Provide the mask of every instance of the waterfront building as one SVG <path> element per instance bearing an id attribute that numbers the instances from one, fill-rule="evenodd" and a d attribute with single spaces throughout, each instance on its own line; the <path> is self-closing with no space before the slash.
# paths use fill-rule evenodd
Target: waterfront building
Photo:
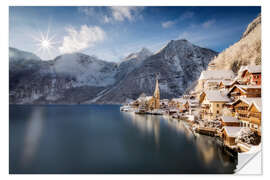
<path id="1" fill-rule="evenodd" d="M 182 98 L 173 98 L 169 103 L 170 110 L 171 109 L 178 109 L 179 112 L 184 112 L 188 109 L 187 108 L 185 105 L 187 101 L 186 99 Z"/>
<path id="2" fill-rule="evenodd" d="M 260 116 L 258 117 L 256 117 L 258 112 L 253 108 L 249 110 L 250 107 L 253 101 L 254 104 L 256 101 L 256 106 L 259 107 L 261 102 L 261 98 L 249 98 L 241 97 L 231 105 L 233 105 L 233 115 L 241 121 L 241 126 L 246 127 L 251 127 L 250 120 L 250 113 L 252 114 L 252 118 L 253 122 L 257 122 L 256 125 L 260 124 L 259 122 L 258 124 L 258 118 L 260 118 Z M 249 111 L 252 110 L 252 112 Z M 254 123 L 253 126 L 254 128 Z"/>
<path id="3" fill-rule="evenodd" d="M 158 79 L 156 79 L 156 84 L 154 93 L 152 97 L 149 102 L 149 106 L 151 110 L 156 109 L 160 109 L 160 95 L 159 86 Z"/>
<path id="4" fill-rule="evenodd" d="M 221 116 L 220 119 L 221 123 L 223 127 L 226 126 L 232 126 L 239 127 L 241 123 L 236 117 L 228 116 Z"/>
<path id="5" fill-rule="evenodd" d="M 185 110 L 189 112 L 189 114 L 193 114 L 191 113 L 195 111 L 199 108 L 199 101 L 195 99 L 190 99 L 185 101 L 187 102 L 184 104 Z"/>
<path id="6" fill-rule="evenodd" d="M 201 106 L 201 118 L 204 119 L 214 119 L 222 115 L 222 111 L 224 107 L 225 103 L 231 102 L 230 101 L 230 99 L 226 96 L 222 95 L 222 94 L 220 91 L 216 90 L 212 90 L 208 91 L 205 91 L 201 93 L 199 102 Z"/>
<path id="7" fill-rule="evenodd" d="M 258 99 L 253 100 L 251 104 L 249 105 L 248 109 L 249 125 L 250 125 L 249 127 L 254 131 L 258 132 L 258 135 L 261 135 L 261 111 L 262 109 L 261 98 L 256 98 Z"/>
<path id="8" fill-rule="evenodd" d="M 235 142 L 236 138 L 240 135 L 240 132 L 243 127 L 228 126 L 224 126 L 222 129 L 224 142 L 225 145 L 232 148 L 235 147 L 236 147 L 237 143 Z"/>
<path id="9" fill-rule="evenodd" d="M 144 109 L 146 111 L 157 109 L 160 109 L 160 94 L 158 81 L 156 78 L 156 83 L 155 90 L 153 96 L 147 96 L 143 93 L 141 94 L 139 98 L 132 103 L 133 106 L 138 108 L 140 109 Z"/>

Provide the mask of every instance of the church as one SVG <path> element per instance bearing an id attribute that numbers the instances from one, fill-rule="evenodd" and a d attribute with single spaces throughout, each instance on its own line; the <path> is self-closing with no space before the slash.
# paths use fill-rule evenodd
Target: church
<path id="1" fill-rule="evenodd" d="M 149 109 L 151 110 L 156 109 L 160 109 L 160 93 L 159 88 L 158 79 L 156 79 L 156 84 L 154 93 L 152 97 L 149 101 Z"/>

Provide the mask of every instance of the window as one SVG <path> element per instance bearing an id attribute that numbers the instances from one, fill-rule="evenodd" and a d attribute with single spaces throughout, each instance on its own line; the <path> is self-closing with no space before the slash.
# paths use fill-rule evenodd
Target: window
<path id="1" fill-rule="evenodd" d="M 218 107 L 219 107 L 219 104 L 215 105 Z"/>
<path id="2" fill-rule="evenodd" d="M 219 114 L 219 110 L 217 110 L 217 114 Z"/>

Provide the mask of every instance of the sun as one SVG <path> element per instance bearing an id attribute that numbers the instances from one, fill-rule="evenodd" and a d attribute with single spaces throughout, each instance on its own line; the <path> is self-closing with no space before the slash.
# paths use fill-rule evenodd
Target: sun
<path id="1" fill-rule="evenodd" d="M 41 46 L 44 48 L 49 48 L 51 44 L 50 45 L 50 41 L 46 40 L 44 40 L 41 42 Z"/>
<path id="2" fill-rule="evenodd" d="M 56 48 L 53 47 L 58 43 L 54 40 L 55 36 L 50 36 L 49 31 L 49 27 L 46 33 L 41 32 L 40 31 L 39 36 L 32 36 L 32 37 L 34 40 L 35 44 L 37 47 L 36 53 L 40 53 L 42 56 L 46 56 L 47 57 L 52 58 L 52 50 Z"/>

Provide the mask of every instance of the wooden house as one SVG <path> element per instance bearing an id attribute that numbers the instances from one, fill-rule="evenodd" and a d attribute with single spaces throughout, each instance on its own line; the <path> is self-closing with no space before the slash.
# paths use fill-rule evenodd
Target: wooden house
<path id="1" fill-rule="evenodd" d="M 234 85 L 239 85 L 239 82 L 236 80 L 230 81 L 226 80 L 222 80 L 222 82 L 221 80 L 218 86 L 219 89 L 222 90 L 227 90 L 231 89 Z"/>
<path id="2" fill-rule="evenodd" d="M 241 121 L 241 126 L 248 127 L 250 127 L 249 110 L 248 110 L 250 106 L 253 101 L 257 101 L 261 99 L 262 98 L 247 98 L 241 97 L 231 105 L 233 105 L 233 115 Z"/>
<path id="3" fill-rule="evenodd" d="M 253 102 L 249 105 L 248 110 L 249 123 L 249 127 L 253 130 L 258 132 L 259 135 L 261 135 L 261 110 L 262 112 L 261 98 L 258 98 L 258 99 L 251 101 Z"/>
<path id="4" fill-rule="evenodd" d="M 246 66 L 241 69 L 239 73 L 240 76 L 242 81 L 243 82 L 247 85 L 261 85 L 261 66 L 259 65 L 255 66 Z"/>
<path id="5" fill-rule="evenodd" d="M 222 130 L 223 134 L 224 144 L 227 146 L 232 148 L 236 146 L 238 144 L 235 141 L 238 136 L 239 136 L 240 132 L 243 127 L 228 126 L 224 126 Z"/>
<path id="6" fill-rule="evenodd" d="M 229 116 L 221 116 L 220 119 L 222 126 L 231 126 L 240 127 L 240 123 L 241 124 L 239 120 L 235 117 Z"/>
<path id="7" fill-rule="evenodd" d="M 261 97 L 261 86 L 257 85 L 235 85 L 229 90 L 228 94 L 228 98 L 229 97 L 235 100 L 239 99 L 241 97 L 253 98 L 254 97 Z"/>
<path id="8" fill-rule="evenodd" d="M 224 106 L 224 104 L 230 102 L 230 99 L 223 95 L 222 95 L 220 91 L 216 90 L 213 90 L 209 91 L 205 91 L 201 93 L 199 102 L 201 106 L 201 118 L 204 119 L 214 119 L 222 115 L 222 110 Z"/>

